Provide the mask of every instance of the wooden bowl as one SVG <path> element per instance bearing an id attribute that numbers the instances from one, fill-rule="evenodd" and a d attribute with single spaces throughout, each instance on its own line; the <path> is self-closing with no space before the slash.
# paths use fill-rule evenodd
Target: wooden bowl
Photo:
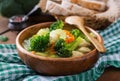
<path id="1" fill-rule="evenodd" d="M 30 37 L 35 34 L 36 34 L 36 33 L 40 28 L 49 27 L 51 23 L 52 22 L 45 22 L 47 23 L 42 23 L 31 26 L 25 29 L 19 33 L 16 39 L 16 44 L 18 52 L 19 55 L 23 62 L 31 68 L 37 72 L 41 74 L 50 75 L 67 75 L 76 74 L 87 70 L 94 66 L 94 65 L 98 59 L 99 58 L 99 54 L 97 50 L 95 49 L 94 49 L 88 53 L 82 56 L 75 57 L 63 58 L 53 58 L 40 56 L 33 54 L 32 54 L 26 50 L 24 48 L 22 44 L 24 40 Z M 92 29 L 88 27 L 87 28 L 88 30 L 94 33 L 97 37 L 98 40 L 102 45 L 103 41 L 101 37 L 97 32 Z M 66 24 L 65 23 L 65 28 L 66 28 L 70 29 L 72 26 L 73 28 L 73 26 Z"/>

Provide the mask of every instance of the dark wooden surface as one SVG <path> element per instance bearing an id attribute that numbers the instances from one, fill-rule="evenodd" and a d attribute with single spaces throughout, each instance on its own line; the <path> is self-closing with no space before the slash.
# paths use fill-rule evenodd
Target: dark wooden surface
<path id="1" fill-rule="evenodd" d="M 99 77 L 97 81 L 120 81 L 120 69 L 119 68 L 109 67 L 110 68 L 106 68 L 104 73 L 102 74 L 100 78 Z M 15 44 L 15 41 L 17 34 L 20 32 L 16 31 L 10 31 L 8 32 L 7 32 L 4 34 L 3 35 L 7 36 L 9 40 L 6 42 L 1 42 L 0 40 L 0 44 Z M 8 29 L 8 19 L 6 18 L 4 18 L 0 16 L 0 33 L 5 30 Z M 31 24 L 28 25 L 36 24 L 36 22 L 39 23 L 40 21 L 45 22 L 52 21 L 49 19 L 49 15 L 45 20 L 45 17 L 43 16 L 41 17 L 37 17 L 33 18 L 30 20 L 29 21 Z"/>

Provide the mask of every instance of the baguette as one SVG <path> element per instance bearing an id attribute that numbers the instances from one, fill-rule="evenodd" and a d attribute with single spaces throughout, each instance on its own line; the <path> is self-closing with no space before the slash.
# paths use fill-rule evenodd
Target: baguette
<path id="1" fill-rule="evenodd" d="M 72 3 L 75 3 L 80 5 L 86 8 L 99 11 L 105 11 L 106 10 L 106 6 L 105 2 L 100 1 L 86 0 L 71 0 Z"/>
<path id="2" fill-rule="evenodd" d="M 73 12 L 74 15 L 85 16 L 90 16 L 96 13 L 95 11 L 88 9 L 73 3 L 65 1 L 62 1 L 61 6 L 67 9 L 68 9 Z"/>
<path id="3" fill-rule="evenodd" d="M 50 0 L 48 0 L 46 6 L 46 11 L 47 11 L 52 14 L 61 15 L 66 16 L 74 14 L 69 10 L 62 7 L 61 5 Z"/>

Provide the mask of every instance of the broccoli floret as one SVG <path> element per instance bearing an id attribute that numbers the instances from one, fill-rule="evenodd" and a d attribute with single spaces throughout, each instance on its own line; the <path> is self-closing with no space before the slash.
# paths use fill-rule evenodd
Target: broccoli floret
<path id="1" fill-rule="evenodd" d="M 65 24 L 61 21 L 63 20 L 58 20 L 58 21 L 53 23 L 53 24 L 50 25 L 50 31 L 58 29 L 62 29 L 64 25 Z"/>
<path id="2" fill-rule="evenodd" d="M 83 37 L 82 39 L 79 35 L 78 39 L 77 37 L 76 40 L 66 45 L 66 49 L 67 47 L 68 49 L 73 51 L 74 50 L 79 46 L 79 44 L 83 42 Z"/>
<path id="3" fill-rule="evenodd" d="M 9 39 L 5 36 L 3 35 L 2 35 L 0 35 L 0 41 L 5 42 Z"/>
<path id="4" fill-rule="evenodd" d="M 71 32 L 72 36 L 73 34 L 76 39 L 79 35 L 80 36 L 81 33 L 79 29 L 74 29 L 72 30 L 71 30 L 70 34 Z"/>
<path id="5" fill-rule="evenodd" d="M 71 57 L 72 55 L 72 50 L 68 50 L 70 49 L 63 47 L 65 48 L 61 48 L 61 49 L 57 51 L 57 55 L 61 57 Z"/>
<path id="6" fill-rule="evenodd" d="M 30 0 L 32 1 L 28 0 L 0 0 L 0 15 L 7 17 L 10 17 L 16 15 L 23 15 L 28 13 L 40 0 Z M 39 11 L 37 9 L 37 14 L 38 12 L 40 13 L 41 12 L 39 8 Z"/>
<path id="7" fill-rule="evenodd" d="M 65 41 L 61 39 L 56 42 L 55 44 L 55 48 L 54 48 L 57 53 L 58 56 L 63 57 L 68 57 L 72 56 L 72 51 L 75 50 L 82 41 L 82 38 L 80 37 L 79 36 L 76 40 L 70 43 L 69 44 L 65 43 Z"/>
<path id="8" fill-rule="evenodd" d="M 78 29 L 74 29 L 71 31 L 71 35 L 72 33 L 76 39 L 78 36 L 79 36 L 86 40 L 87 42 L 88 40 L 88 39 L 83 33 L 83 32 Z"/>
<path id="9" fill-rule="evenodd" d="M 55 51 L 57 51 L 63 47 L 65 47 L 65 43 L 66 44 L 64 40 L 65 39 L 60 39 L 58 40 L 57 40 L 54 47 Z"/>
<path id="10" fill-rule="evenodd" d="M 40 36 L 39 35 L 35 35 L 30 38 L 30 45 L 31 51 L 35 51 L 40 52 L 46 51 L 44 50 L 48 47 L 49 43 L 49 32 L 48 34 Z"/>

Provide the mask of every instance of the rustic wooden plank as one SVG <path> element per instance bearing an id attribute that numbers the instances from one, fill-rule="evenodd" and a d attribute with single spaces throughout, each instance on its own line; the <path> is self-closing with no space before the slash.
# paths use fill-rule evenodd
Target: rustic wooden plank
<path id="1" fill-rule="evenodd" d="M 109 69 L 108 67 L 102 75 L 97 81 L 120 81 L 120 76 L 119 78 L 120 74 L 120 69 L 115 68 L 111 67 Z M 0 44 L 15 44 L 15 40 L 18 33 L 17 31 L 10 31 L 2 35 L 6 35 L 4 36 L 8 37 L 9 40 L 6 42 L 0 42 Z M 6 18 L 4 18 L 0 16 L 0 32 L 1 32 L 7 29 L 8 27 L 7 28 L 8 24 L 8 19 Z M 51 21 L 48 16 L 48 20 L 45 19 L 47 18 L 42 17 L 38 17 L 40 18 L 36 17 L 30 20 L 32 21 L 29 21 L 33 24 L 35 24 L 35 20 L 37 20 L 37 23 L 40 23 L 40 21 L 44 22 L 49 21 Z"/>
<path id="2" fill-rule="evenodd" d="M 1 16 L 0 17 L 0 33 L 8 29 L 8 19 Z"/>
<path id="3" fill-rule="evenodd" d="M 5 42 L 1 42 L 0 40 L 0 44 L 15 44 L 15 40 L 18 33 L 17 31 L 10 31 L 4 34 L 3 35 L 7 37 L 8 37 L 8 41 Z"/>

